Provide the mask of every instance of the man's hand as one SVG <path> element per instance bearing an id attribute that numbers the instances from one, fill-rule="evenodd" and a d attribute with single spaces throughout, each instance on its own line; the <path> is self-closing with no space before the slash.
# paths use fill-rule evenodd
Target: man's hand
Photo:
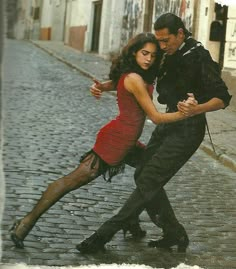
<path id="1" fill-rule="evenodd" d="M 189 96 L 187 100 L 184 100 L 180 102 L 178 102 L 177 107 L 179 111 L 183 114 L 188 117 L 194 116 L 195 114 L 195 109 L 198 104 L 198 103 L 193 94 L 192 93 L 188 93 L 188 97 Z"/>
<path id="2" fill-rule="evenodd" d="M 100 99 L 102 94 L 102 83 L 99 81 L 95 79 L 93 79 L 94 83 L 90 88 L 90 91 L 93 96 L 97 99 Z"/>

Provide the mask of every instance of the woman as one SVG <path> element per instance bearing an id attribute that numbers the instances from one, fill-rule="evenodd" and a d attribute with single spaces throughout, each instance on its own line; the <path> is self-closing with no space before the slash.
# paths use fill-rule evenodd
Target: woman
<path id="1" fill-rule="evenodd" d="M 81 157 L 81 162 L 78 168 L 69 174 L 63 177 L 58 179 L 49 185 L 32 211 L 27 214 L 23 219 L 16 221 L 10 231 L 11 239 L 14 243 L 16 247 L 23 248 L 25 238 L 36 223 L 40 216 L 44 213 L 61 198 L 70 191 L 75 190 L 90 182 L 99 176 L 102 175 L 110 181 L 112 177 L 124 169 L 125 162 L 130 163 L 130 155 L 136 146 L 143 129 L 146 115 L 152 120 L 155 124 L 180 120 L 186 117 L 181 112 L 169 113 L 161 113 L 157 111 L 151 99 L 153 90 L 153 86 L 160 57 L 157 57 L 158 49 L 158 45 L 154 35 L 150 33 L 141 33 L 131 39 L 123 49 L 119 57 L 113 62 L 110 72 L 110 78 L 117 89 L 117 98 L 119 109 L 119 115 L 99 130 L 94 147 Z M 123 228 L 128 230 L 134 235 L 144 235 L 144 233 L 138 225 Z"/>

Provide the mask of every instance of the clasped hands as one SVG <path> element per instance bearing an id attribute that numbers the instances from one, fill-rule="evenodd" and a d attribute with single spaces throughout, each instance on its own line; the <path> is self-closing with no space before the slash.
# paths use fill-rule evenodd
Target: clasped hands
<path id="1" fill-rule="evenodd" d="M 193 93 L 188 93 L 188 97 L 189 96 L 187 100 L 179 101 L 177 105 L 178 111 L 180 112 L 187 117 L 190 117 L 195 115 L 196 113 L 196 109 L 195 111 L 197 104 L 198 106 L 198 102 L 195 98 Z"/>

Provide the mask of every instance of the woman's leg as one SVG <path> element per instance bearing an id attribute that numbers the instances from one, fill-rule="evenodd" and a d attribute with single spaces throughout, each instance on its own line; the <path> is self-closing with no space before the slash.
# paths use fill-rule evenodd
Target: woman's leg
<path id="1" fill-rule="evenodd" d="M 23 247 L 23 240 L 34 226 L 37 221 L 40 217 L 43 214 L 52 206 L 66 194 L 81 187 L 81 186 L 85 185 L 93 180 L 98 176 L 99 159 L 92 153 L 87 156 L 84 159 L 80 164 L 79 167 L 69 174 L 63 177 L 58 179 L 52 183 L 49 184 L 46 190 L 42 195 L 40 199 L 32 210 L 21 220 L 15 223 L 12 228 L 11 233 L 11 238 L 17 247 Z"/>

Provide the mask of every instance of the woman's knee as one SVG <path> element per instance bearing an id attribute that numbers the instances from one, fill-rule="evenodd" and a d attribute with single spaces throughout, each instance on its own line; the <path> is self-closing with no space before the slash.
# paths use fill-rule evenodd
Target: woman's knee
<path id="1" fill-rule="evenodd" d="M 92 170 L 85 169 L 84 171 L 82 166 L 81 169 L 78 174 L 71 176 L 70 175 L 66 176 L 66 180 L 71 187 L 72 189 L 76 189 L 82 186 L 87 184 L 93 180 L 97 177 L 97 171 L 94 171 L 97 169 L 90 169 Z"/>

